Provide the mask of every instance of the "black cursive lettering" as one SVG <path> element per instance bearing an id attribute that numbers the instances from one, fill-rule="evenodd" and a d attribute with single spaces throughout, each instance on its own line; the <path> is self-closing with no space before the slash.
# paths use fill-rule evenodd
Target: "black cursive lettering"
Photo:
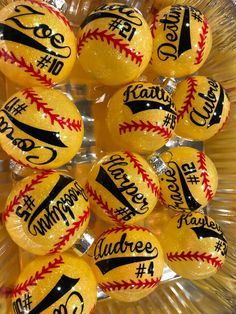
<path id="1" fill-rule="evenodd" d="M 165 173 L 163 180 L 165 180 L 167 184 L 167 189 L 168 189 L 170 193 L 170 197 L 173 201 L 173 204 L 168 204 L 168 208 L 175 210 L 194 210 L 198 209 L 201 205 L 197 201 L 192 195 L 187 183 L 181 170 L 179 166 L 176 162 L 172 161 L 170 161 L 166 164 L 168 164 L 168 169 Z M 177 173 L 180 181 L 180 186 L 178 185 L 177 180 Z M 181 186 L 181 191 L 180 189 Z"/>
<path id="2" fill-rule="evenodd" d="M 165 90 L 159 86 L 149 86 L 147 87 L 143 84 L 130 84 L 126 89 L 123 94 L 123 101 L 124 103 L 128 102 L 132 100 L 149 99 L 162 101 L 165 103 L 171 104 L 171 98 Z"/>
<path id="3" fill-rule="evenodd" d="M 166 42 L 162 43 L 157 49 L 157 55 L 160 60 L 165 61 L 169 59 L 176 60 L 183 53 L 191 48 L 190 27 L 190 12 L 187 6 L 184 7 L 184 14 L 183 18 L 182 25 L 180 25 L 181 14 L 182 8 L 177 5 L 173 5 L 170 9 L 169 13 L 164 15 L 160 21 L 163 25 L 163 30 L 165 33 Z M 181 27 L 180 34 L 178 35 L 179 31 L 179 27 Z"/>
<path id="4" fill-rule="evenodd" d="M 195 216 L 191 213 L 183 213 L 185 214 L 181 214 L 181 215 L 177 222 L 178 223 L 177 227 L 178 229 L 182 228 L 183 225 L 188 226 L 190 226 L 189 225 L 198 227 L 199 226 L 203 227 L 207 227 L 213 230 L 216 230 L 221 233 L 223 232 L 221 228 L 218 224 L 213 221 L 209 221 L 208 217 L 205 215 L 200 216 L 202 217 L 197 217 Z"/>
<path id="5" fill-rule="evenodd" d="M 208 128 L 213 125 L 220 122 L 220 120 L 223 108 L 224 98 L 224 93 L 222 87 L 220 87 L 220 93 L 219 98 L 218 100 L 216 94 L 219 90 L 219 85 L 214 81 L 210 79 L 208 80 L 209 88 L 207 94 L 199 93 L 198 92 L 198 96 L 204 100 L 204 105 L 200 108 L 193 107 L 193 108 L 190 113 L 190 119 L 195 125 L 200 126 L 207 126 Z"/>
<path id="6" fill-rule="evenodd" d="M 127 233 L 123 233 L 120 238 L 120 240 L 114 243 L 113 242 L 109 243 L 104 243 L 106 239 L 107 238 L 101 238 L 96 244 L 94 251 L 94 258 L 95 260 L 102 259 L 105 257 L 112 255 L 121 253 L 123 254 L 128 252 L 128 254 L 131 253 L 142 253 L 144 252 L 148 254 L 157 253 L 157 248 L 153 246 L 151 242 L 144 243 L 141 241 L 135 241 L 137 242 L 127 240 Z"/>
<path id="7" fill-rule="evenodd" d="M 126 5 L 122 4 L 109 4 L 107 5 L 103 5 L 94 10 L 82 23 L 80 27 L 83 29 L 88 24 L 93 21 L 101 18 L 118 19 L 123 22 L 123 24 L 121 23 L 117 29 L 121 28 L 125 28 L 124 31 L 128 31 L 128 33 L 130 29 L 127 29 L 128 25 L 140 26 L 143 24 L 142 20 L 138 16 L 136 11 L 132 8 Z M 136 28 L 134 28 L 135 32 Z"/>
<path id="8" fill-rule="evenodd" d="M 135 204 L 141 204 L 140 210 L 146 212 L 148 209 L 148 202 L 146 197 L 141 193 L 140 193 L 138 188 L 135 183 L 130 181 L 129 176 L 125 171 L 125 166 L 128 166 L 128 164 L 122 156 L 116 154 L 110 156 L 110 159 L 102 163 L 103 166 L 106 166 L 106 170 L 112 177 L 115 181 L 119 181 L 119 187 L 113 184 L 114 185 L 113 192 L 116 197 L 120 199 L 125 206 L 131 207 L 127 202 L 122 195 L 122 193 L 131 196 L 131 201 Z M 107 177 L 106 171 L 102 168 L 100 172 L 100 176 L 99 177 L 101 182 L 103 181 L 101 176 Z M 110 185 L 107 189 L 111 190 L 111 183 L 109 179 Z"/>
<path id="9" fill-rule="evenodd" d="M 3 116 L 0 116 L 0 133 L 5 134 L 6 137 L 11 141 L 12 145 L 19 149 L 23 152 L 31 152 L 35 154 L 26 156 L 26 160 L 32 164 L 36 165 L 40 165 L 47 164 L 53 161 L 57 156 L 57 151 L 52 147 L 45 146 L 41 145 L 40 146 L 36 146 L 34 141 L 30 139 L 18 138 L 14 137 L 14 131 L 13 127 L 9 126 L 8 122 L 5 120 Z M 44 154 L 43 155 L 41 154 L 42 150 L 44 150 Z M 38 150 L 38 154 L 37 156 L 37 152 Z"/>
<path id="10" fill-rule="evenodd" d="M 24 30 L 23 33 L 18 29 L 6 24 L 1 24 L 3 31 L 2 35 L 3 39 L 13 41 L 33 48 L 58 57 L 62 58 L 66 58 L 70 57 L 71 53 L 71 47 L 62 44 L 66 41 L 64 37 L 61 33 L 56 33 L 46 24 L 35 23 L 35 18 L 38 16 L 44 16 L 45 14 L 36 10 L 29 6 L 20 4 L 15 7 L 16 14 L 4 20 L 8 22 L 12 22 L 20 28 Z M 44 39 L 48 39 L 51 46 L 50 48 L 48 44 L 44 45 L 40 42 L 34 39 L 35 38 L 40 40 Z M 52 50 L 51 47 L 59 49 L 65 53 L 61 54 L 57 52 Z M 32 26 L 29 22 L 29 19 L 25 19 L 25 17 L 32 16 Z M 31 35 L 26 35 L 25 30 L 29 31 L 32 31 Z"/>
<path id="11" fill-rule="evenodd" d="M 70 220 L 75 220 L 75 216 L 73 210 L 73 208 L 78 201 L 81 196 L 87 201 L 88 200 L 82 187 L 73 178 L 65 176 L 60 175 L 58 181 L 48 195 L 39 205 L 33 212 L 28 208 L 24 209 L 22 206 L 18 206 L 16 210 L 16 214 L 26 222 L 28 223 L 28 230 L 33 236 L 42 235 L 42 236 L 46 234 L 48 230 L 52 229 L 57 223 L 63 220 L 66 226 L 70 226 Z M 65 193 L 58 199 L 56 198 L 61 191 Z M 68 189 L 65 188 L 70 185 Z"/>

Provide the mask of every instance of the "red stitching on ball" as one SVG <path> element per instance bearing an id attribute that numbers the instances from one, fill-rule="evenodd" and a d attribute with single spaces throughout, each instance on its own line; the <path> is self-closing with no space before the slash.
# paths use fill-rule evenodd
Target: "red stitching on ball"
<path id="1" fill-rule="evenodd" d="M 180 109 L 177 113 L 177 122 L 181 119 L 183 119 L 185 114 L 188 113 L 189 113 L 190 108 L 194 107 L 193 106 L 192 102 L 195 98 L 195 93 L 198 91 L 196 90 L 197 84 L 197 79 L 193 78 L 194 77 L 190 77 L 188 78 L 187 79 L 188 88 L 187 90 L 187 94 L 185 98 L 184 102 Z"/>
<path id="2" fill-rule="evenodd" d="M 151 21 L 150 28 L 153 40 L 155 37 L 155 32 L 157 29 L 157 25 L 158 21 L 159 11 L 157 9 L 153 9 L 151 13 L 152 18 Z"/>
<path id="3" fill-rule="evenodd" d="M 119 124 L 119 131 L 120 135 L 124 134 L 128 132 L 137 131 L 156 132 L 156 133 L 161 135 L 165 140 L 167 140 L 171 137 L 172 133 L 172 131 L 167 129 L 167 128 L 160 126 L 149 121 L 143 122 L 145 121 L 140 120 L 137 122 L 133 120 L 130 121 L 132 122 L 123 122 L 123 124 Z"/>
<path id="4" fill-rule="evenodd" d="M 48 171 L 43 171 L 39 174 L 35 177 L 37 178 L 31 180 L 31 183 L 25 185 L 24 189 L 22 190 L 20 190 L 19 194 L 16 196 L 14 196 L 13 200 L 12 200 L 5 210 L 3 216 L 4 221 L 8 220 L 7 219 L 14 210 L 14 207 L 20 204 L 20 200 L 27 195 L 28 192 L 34 191 L 36 185 L 37 185 L 40 183 L 51 174 L 55 172 L 54 170 L 46 170 Z"/>
<path id="5" fill-rule="evenodd" d="M 141 53 L 136 51 L 132 48 L 129 48 L 129 44 L 123 42 L 123 39 L 117 38 L 115 38 L 116 34 L 112 33 L 113 34 L 107 34 L 107 30 L 103 30 L 101 31 L 100 32 L 98 28 L 93 31 L 91 30 L 87 31 L 89 32 L 84 33 L 82 37 L 79 39 L 77 48 L 78 54 L 79 56 L 84 45 L 89 41 L 87 40 L 94 40 L 92 39 L 98 40 L 105 41 L 109 44 L 108 45 L 112 43 L 113 44 L 115 49 L 118 48 L 120 52 L 120 53 L 125 52 L 126 57 L 130 56 L 132 61 L 133 61 L 140 66 L 142 62 L 144 56 L 139 54 Z"/>
<path id="6" fill-rule="evenodd" d="M 113 208 L 109 208 L 107 201 L 104 202 L 100 194 L 99 196 L 95 190 L 93 190 L 92 186 L 90 186 L 88 182 L 87 182 L 85 186 L 86 191 L 90 197 L 92 197 L 95 202 L 96 200 L 96 204 L 100 206 L 104 211 L 108 217 L 109 217 L 116 223 L 120 225 L 124 225 L 124 223 L 122 219 L 117 217 L 114 213 L 114 209 Z"/>
<path id="7" fill-rule="evenodd" d="M 209 173 L 208 172 L 206 166 L 206 157 L 204 153 L 199 151 L 198 153 L 197 151 L 197 158 L 198 158 L 197 162 L 199 163 L 199 168 L 197 169 L 201 170 L 201 172 L 200 176 L 202 179 L 202 184 L 204 187 L 204 192 L 206 193 L 206 197 L 209 202 L 212 198 L 213 198 L 214 194 L 210 185 Z"/>
<path id="8" fill-rule="evenodd" d="M 37 108 L 37 111 L 42 111 L 47 116 L 49 116 L 52 125 L 54 125 L 54 122 L 58 123 L 63 130 L 66 126 L 69 130 L 73 130 L 77 132 L 81 132 L 82 126 L 82 120 L 75 121 L 75 119 L 71 120 L 70 118 L 65 119 L 67 118 L 60 116 L 57 114 L 53 113 L 53 109 L 46 107 L 49 105 L 45 102 L 43 102 L 42 98 L 31 88 L 27 88 L 22 91 L 22 93 L 28 101 L 29 100 L 30 100 L 30 104 L 36 104 Z"/>
<path id="9" fill-rule="evenodd" d="M 22 166 L 25 167 L 29 168 L 33 170 L 37 170 L 41 171 L 44 169 L 35 166 L 29 165 L 31 164 L 21 162 L 21 161 L 14 158 L 13 156 L 8 153 L 9 157 L 17 163 Z"/>
<path id="10" fill-rule="evenodd" d="M 120 226 L 117 226 L 104 231 L 100 236 L 101 237 L 108 234 L 115 233 L 119 233 L 117 232 L 121 231 L 123 232 L 127 230 L 132 231 L 139 231 L 141 230 L 147 232 L 145 231 L 150 232 L 148 229 L 139 225 L 124 225 Z"/>
<path id="11" fill-rule="evenodd" d="M 172 252 L 168 253 L 167 252 L 167 257 L 170 262 L 175 261 L 185 261 L 189 260 L 193 261 L 193 260 L 206 262 L 211 264 L 218 269 L 221 268 L 223 263 L 222 262 L 219 258 L 220 257 L 213 257 L 212 253 L 207 255 L 206 251 L 200 254 L 198 251 L 194 253 L 193 253 L 190 251 L 186 253 L 187 252 L 182 251 L 181 253 L 176 252 L 173 254 Z"/>
<path id="12" fill-rule="evenodd" d="M 91 310 L 89 314 L 94 314 L 96 312 L 94 312 L 96 307 L 96 303 Z"/>
<path id="13" fill-rule="evenodd" d="M 12 289 L 8 287 L 1 287 L 0 290 L 0 296 L 5 298 L 10 297 L 12 297 Z"/>
<path id="14" fill-rule="evenodd" d="M 153 181 L 153 180 L 146 171 L 143 167 L 139 160 L 135 157 L 135 155 L 130 152 L 126 151 L 123 153 L 125 154 L 127 158 L 129 158 L 131 163 L 133 163 L 135 169 L 136 167 L 139 175 L 140 174 L 141 174 L 143 181 L 147 183 L 148 188 L 151 188 L 152 194 L 153 192 L 156 197 L 159 197 L 160 195 L 159 187 Z"/>
<path id="15" fill-rule="evenodd" d="M 206 18 L 204 18 L 204 19 L 201 32 L 200 35 L 200 40 L 198 42 L 198 46 L 197 53 L 195 61 L 195 63 L 193 64 L 197 65 L 201 63 L 202 62 L 205 49 L 206 42 L 209 28 L 208 22 Z"/>
<path id="16" fill-rule="evenodd" d="M 139 279 L 138 281 L 135 281 L 131 279 L 130 282 L 123 280 L 120 282 L 115 281 L 111 282 L 103 283 L 99 284 L 100 288 L 105 292 L 107 291 L 111 291 L 125 289 L 139 289 L 152 288 L 156 286 L 160 281 L 160 278 L 153 278 L 150 280 L 146 279 L 143 281 Z"/>
<path id="17" fill-rule="evenodd" d="M 231 112 L 231 110 L 229 110 L 228 114 L 225 119 L 225 120 L 222 125 L 220 129 L 219 128 L 219 132 L 223 130 L 225 126 L 228 122 Z"/>
<path id="18" fill-rule="evenodd" d="M 17 58 L 12 51 L 8 52 L 8 51 L 2 48 L 1 50 L 0 48 L 0 58 L 3 58 L 5 62 L 9 61 L 11 64 L 15 64 L 14 63 L 20 68 L 24 69 L 25 72 L 28 73 L 43 85 L 47 87 L 54 87 L 52 86 L 56 84 L 54 83 L 53 83 L 51 78 L 47 78 L 47 75 L 42 75 L 39 69 L 36 71 L 31 63 L 28 66 L 26 63 L 24 58 L 22 57 L 21 56 L 18 60 Z"/>
<path id="19" fill-rule="evenodd" d="M 42 8 L 46 8 L 51 14 L 53 14 L 59 19 L 72 31 L 72 28 L 69 22 L 65 16 L 61 14 L 61 12 L 59 10 L 48 4 L 47 3 L 34 0 L 26 0 L 33 4 L 37 4 L 38 6 Z"/>
<path id="20" fill-rule="evenodd" d="M 59 243 L 54 244 L 54 249 L 52 249 L 47 253 L 51 254 L 55 254 L 60 252 L 63 246 L 67 245 L 66 244 L 75 233 L 85 222 L 89 217 L 90 215 L 90 209 L 91 208 L 87 207 L 87 210 L 84 211 L 82 215 L 78 217 L 79 220 L 73 223 L 73 227 L 66 230 L 64 235 L 60 236 L 61 241 L 57 242 Z"/>
<path id="21" fill-rule="evenodd" d="M 163 206 L 168 207 L 168 205 L 165 200 L 163 196 L 162 190 L 161 186 L 160 189 L 159 200 Z"/>
<path id="22" fill-rule="evenodd" d="M 15 288 L 13 289 L 12 293 L 13 297 L 17 297 L 15 296 L 20 295 L 24 292 L 28 292 L 30 290 L 28 290 L 30 286 L 35 286 L 37 285 L 37 281 L 40 280 L 44 279 L 46 274 L 52 273 L 53 270 L 60 267 L 60 265 L 64 264 L 63 258 L 60 255 L 57 259 L 56 257 L 53 262 L 49 262 L 47 266 L 43 266 L 41 271 L 37 271 L 34 276 L 32 276 L 23 283 L 17 284 Z"/>

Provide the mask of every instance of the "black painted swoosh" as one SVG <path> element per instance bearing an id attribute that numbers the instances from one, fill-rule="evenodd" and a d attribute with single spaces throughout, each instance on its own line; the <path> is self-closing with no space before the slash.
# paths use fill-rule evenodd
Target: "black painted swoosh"
<path id="1" fill-rule="evenodd" d="M 112 18 L 119 19 L 125 21 L 126 21 L 130 24 L 136 25 L 137 26 L 141 26 L 142 24 L 142 22 L 139 18 L 140 22 L 141 23 L 136 23 L 130 20 L 123 17 L 123 16 L 108 12 L 96 12 L 92 14 L 91 14 L 86 18 L 85 19 L 80 26 L 82 30 L 87 24 L 88 24 L 93 21 L 97 19 L 104 18 Z"/>
<path id="2" fill-rule="evenodd" d="M 106 189 L 117 199 L 125 206 L 131 210 L 132 212 L 137 213 L 136 211 L 128 201 L 123 195 L 117 187 L 113 181 L 107 173 L 104 168 L 100 166 L 100 168 L 97 177 L 96 176 L 96 181 L 100 184 Z"/>
<path id="3" fill-rule="evenodd" d="M 21 44 L 43 52 L 47 54 L 48 54 L 62 58 L 67 58 L 70 56 L 71 52 L 69 52 L 69 55 L 65 56 L 62 55 L 57 53 L 45 46 L 40 43 L 31 37 L 8 25 L 1 23 L 0 24 L 0 40 L 13 41 L 11 42 L 19 43 Z"/>
<path id="4" fill-rule="evenodd" d="M 211 119 L 207 127 L 208 128 L 210 128 L 212 125 L 217 124 L 220 122 L 223 109 L 224 101 L 224 91 L 221 85 L 220 88 L 220 94 L 215 110 Z"/>
<path id="5" fill-rule="evenodd" d="M 70 177 L 60 175 L 60 176 L 57 182 L 49 194 L 42 202 L 37 208 L 31 216 L 29 221 L 28 224 L 28 230 L 30 230 L 31 225 L 35 218 L 52 202 L 63 189 L 73 181 L 74 181 L 74 179 Z"/>
<path id="6" fill-rule="evenodd" d="M 201 203 L 200 205 L 195 199 L 191 193 L 191 192 L 188 186 L 187 182 L 186 182 L 181 170 L 178 165 L 178 164 L 172 161 L 171 163 L 174 163 L 177 169 L 181 183 L 182 188 L 186 203 L 187 203 L 188 208 L 192 211 L 194 211 L 200 207 L 201 207 Z"/>
<path id="7" fill-rule="evenodd" d="M 142 100 L 135 100 L 133 101 L 129 101 L 124 103 L 132 112 L 134 114 L 144 111 L 149 110 L 155 109 L 164 110 L 173 114 L 176 115 L 176 112 L 171 108 L 171 104 L 166 105 L 156 101 Z"/>
<path id="8" fill-rule="evenodd" d="M 217 238 L 225 242 L 227 242 L 222 232 L 221 234 L 213 230 L 207 228 L 201 227 L 194 227 L 192 228 L 191 228 L 195 233 L 198 239 L 205 238 L 214 237 L 212 238 Z"/>
<path id="9" fill-rule="evenodd" d="M 41 129 L 30 126 L 24 123 L 17 120 L 13 117 L 4 109 L 0 110 L 3 112 L 4 112 L 11 122 L 22 131 L 27 134 L 43 142 L 50 144 L 54 146 L 61 147 L 67 147 L 60 139 L 60 133 L 58 132 L 54 132 Z"/>
<path id="10" fill-rule="evenodd" d="M 37 314 L 41 313 L 46 309 L 48 308 L 57 301 L 61 298 L 69 291 L 79 282 L 80 278 L 72 278 L 67 276 L 63 274 L 59 280 L 53 288 L 39 304 L 33 309 L 29 312 L 27 313 L 32 314 Z"/>
<path id="11" fill-rule="evenodd" d="M 185 7 L 184 10 L 184 15 L 181 30 L 179 42 L 178 55 L 179 58 L 180 56 L 180 55 L 186 51 L 191 49 L 191 45 L 190 26 L 190 11 L 188 7 Z"/>
<path id="12" fill-rule="evenodd" d="M 158 256 L 158 252 L 155 256 L 142 256 L 136 257 L 138 256 L 132 257 L 133 256 L 127 257 L 120 257 L 107 259 L 99 261 L 95 263 L 102 273 L 103 274 L 105 274 L 114 269 L 121 266 L 133 263 L 147 261 L 147 260 L 151 260 L 157 257 Z"/>

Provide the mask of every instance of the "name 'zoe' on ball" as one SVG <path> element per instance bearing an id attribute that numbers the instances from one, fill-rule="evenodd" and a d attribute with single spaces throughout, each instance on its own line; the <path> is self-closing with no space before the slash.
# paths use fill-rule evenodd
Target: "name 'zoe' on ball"
<path id="1" fill-rule="evenodd" d="M 0 12 L 0 69 L 9 79 L 21 86 L 28 87 L 37 86 L 50 87 L 67 78 L 71 71 L 76 60 L 76 39 L 69 22 L 65 16 L 58 10 L 44 1 L 31 0 L 9 2 Z"/>

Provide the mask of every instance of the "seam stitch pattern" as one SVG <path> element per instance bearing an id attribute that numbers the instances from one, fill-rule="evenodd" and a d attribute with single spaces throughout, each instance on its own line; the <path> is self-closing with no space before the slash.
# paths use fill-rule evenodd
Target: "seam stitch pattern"
<path id="1" fill-rule="evenodd" d="M 18 59 L 12 51 L 8 51 L 2 48 L 1 50 L 0 48 L 0 59 L 2 58 L 5 62 L 9 61 L 12 65 L 13 64 L 15 63 L 17 67 L 24 69 L 25 72 L 28 73 L 43 85 L 47 87 L 52 87 L 56 84 L 54 83 L 53 83 L 51 78 L 47 78 L 47 75 L 42 75 L 39 69 L 37 70 L 35 70 L 32 64 L 27 65 L 25 60 L 22 56 Z"/>
<path id="2" fill-rule="evenodd" d="M 157 25 L 158 21 L 159 11 L 157 9 L 153 9 L 152 14 L 152 19 L 151 21 L 150 28 L 153 40 L 155 37 L 155 32 L 157 29 Z"/>
<path id="3" fill-rule="evenodd" d="M 8 287 L 1 287 L 0 290 L 0 296 L 3 297 L 12 297 L 12 289 Z"/>
<path id="4" fill-rule="evenodd" d="M 219 132 L 223 130 L 225 126 L 228 122 L 229 118 L 230 118 L 231 110 L 229 110 L 229 111 L 225 119 L 225 120 L 222 125 L 220 129 L 219 128 Z"/>
<path id="5" fill-rule="evenodd" d="M 191 77 L 189 77 L 188 79 L 187 77 L 187 82 L 188 86 L 187 90 L 187 94 L 183 103 L 183 104 L 180 109 L 177 113 L 177 122 L 179 122 L 179 120 L 184 118 L 185 113 L 189 113 L 190 108 L 194 107 L 193 106 L 192 101 L 195 100 L 195 94 L 197 91 L 196 86 L 197 88 L 197 80 Z"/>
<path id="6" fill-rule="evenodd" d="M 160 281 L 160 278 L 157 278 L 153 279 L 153 278 L 150 280 L 146 279 L 143 281 L 139 279 L 138 281 L 131 280 L 129 281 L 122 280 L 121 282 L 114 281 L 112 282 L 103 283 L 99 284 L 100 288 L 104 291 L 109 291 L 125 289 L 139 289 L 152 288 L 156 286 Z"/>
<path id="7" fill-rule="evenodd" d="M 78 217 L 78 221 L 74 222 L 72 227 L 66 230 L 64 235 L 60 236 L 60 240 L 58 243 L 54 244 L 54 248 L 49 251 L 48 253 L 51 254 L 55 254 L 60 252 L 63 246 L 67 245 L 66 244 L 75 233 L 85 222 L 89 217 L 90 215 L 90 209 L 88 206 L 87 208 L 83 213 L 82 215 Z"/>
<path id="8" fill-rule="evenodd" d="M 199 163 L 199 168 L 197 169 L 201 170 L 201 174 L 200 176 L 202 179 L 202 184 L 204 187 L 204 192 L 206 193 L 206 197 L 208 201 L 212 200 L 213 196 L 214 196 L 213 193 L 212 189 L 210 185 L 209 175 L 206 166 L 206 157 L 204 153 L 202 152 L 197 152 L 197 158 L 198 158 L 197 162 Z"/>
<path id="9" fill-rule="evenodd" d="M 20 199 L 26 196 L 28 192 L 34 191 L 36 186 L 40 183 L 51 174 L 55 172 L 56 171 L 50 170 L 46 170 L 48 171 L 41 171 L 43 172 L 38 175 L 37 174 L 36 178 L 31 180 L 31 183 L 25 185 L 24 189 L 22 190 L 20 190 L 19 194 L 16 196 L 14 196 L 13 200 L 12 200 L 5 210 L 3 216 L 4 221 L 8 220 L 7 219 L 14 210 L 14 207 L 20 204 Z"/>
<path id="10" fill-rule="evenodd" d="M 13 297 L 15 297 L 22 294 L 22 292 L 26 292 L 30 291 L 27 289 L 31 286 L 35 286 L 37 285 L 37 281 L 45 278 L 45 275 L 51 273 L 55 268 L 59 268 L 61 266 L 60 265 L 64 264 L 63 258 L 60 255 L 57 259 L 56 257 L 53 262 L 49 262 L 47 266 L 43 266 L 41 270 L 42 271 L 37 271 L 34 276 L 32 276 L 24 282 L 16 285 L 12 292 Z"/>
<path id="11" fill-rule="evenodd" d="M 42 8 L 46 8 L 50 13 L 54 15 L 60 20 L 72 31 L 72 28 L 69 22 L 65 16 L 61 14 L 59 10 L 55 9 L 54 7 L 47 4 L 47 3 L 34 0 L 26 0 L 33 4 L 37 4 L 38 6 Z"/>
<path id="12" fill-rule="evenodd" d="M 176 252 L 173 254 L 172 252 L 168 253 L 167 252 L 167 257 L 170 262 L 175 261 L 185 261 L 189 260 L 193 261 L 193 260 L 206 262 L 217 268 L 217 269 L 221 268 L 223 263 L 222 262 L 219 258 L 220 257 L 213 257 L 212 254 L 207 254 L 206 252 L 200 253 L 198 251 L 194 252 L 194 253 L 190 251 L 186 252 L 182 251 L 181 253 Z"/>
<path id="13" fill-rule="evenodd" d="M 22 94 L 24 95 L 26 99 L 30 101 L 30 104 L 36 104 L 37 110 L 38 111 L 42 111 L 46 116 L 50 116 L 49 117 L 53 126 L 55 122 L 59 124 L 59 125 L 63 130 L 66 126 L 69 130 L 73 130 L 77 132 L 80 132 L 82 128 L 82 122 L 81 120 L 75 121 L 75 119 L 71 120 L 70 118 L 65 119 L 67 118 L 60 116 L 57 114 L 53 113 L 53 109 L 46 106 L 48 105 L 45 101 L 44 103 L 42 99 L 32 88 L 28 88 L 23 90 Z"/>
<path id="14" fill-rule="evenodd" d="M 101 237 L 105 235 L 107 235 L 113 233 L 118 233 L 120 231 L 124 232 L 128 230 L 131 231 L 139 231 L 141 230 L 145 232 L 151 232 L 148 229 L 139 225 L 124 225 L 122 226 L 117 226 L 110 228 L 109 229 L 104 231 L 100 236 Z"/>
<path id="15" fill-rule="evenodd" d="M 134 61 L 139 67 L 141 64 L 143 59 L 143 55 L 131 48 L 129 48 L 129 44 L 123 42 L 123 39 L 115 38 L 116 34 L 112 33 L 113 34 L 108 34 L 106 29 L 101 31 L 97 28 L 94 30 L 88 30 L 88 32 L 84 33 L 82 37 L 79 40 L 77 48 L 78 55 L 80 55 L 81 51 L 85 44 L 86 43 L 90 40 L 99 40 L 99 38 L 102 42 L 107 41 L 108 45 L 113 44 L 113 45 L 115 49 L 119 49 L 120 53 L 125 53 L 126 57 L 130 56 L 131 57 L 131 61 Z"/>
<path id="16" fill-rule="evenodd" d="M 198 42 L 198 46 L 197 53 L 195 61 L 195 63 L 193 64 L 197 65 L 201 63 L 203 59 L 205 48 L 207 38 L 209 27 L 208 22 L 206 18 L 204 18 L 204 19 L 201 32 L 200 35 L 200 40 Z"/>
<path id="17" fill-rule="evenodd" d="M 98 205 L 103 209 L 107 216 L 111 218 L 114 222 L 120 225 L 124 225 L 124 224 L 123 220 L 119 218 L 114 214 L 114 210 L 113 208 L 109 208 L 107 201 L 104 202 L 100 194 L 99 196 L 95 190 L 93 190 L 92 186 L 90 186 L 88 182 L 87 182 L 85 186 L 86 191 L 90 197 L 94 198 L 93 199 L 96 203 Z"/>
<path id="18" fill-rule="evenodd" d="M 171 137 L 172 133 L 172 131 L 164 127 L 162 127 L 149 121 L 143 122 L 145 121 L 140 120 L 137 122 L 133 120 L 130 121 L 132 122 L 123 122 L 123 124 L 119 124 L 119 133 L 120 135 L 124 134 L 128 132 L 136 131 L 140 131 L 155 132 L 159 134 L 166 140 L 167 140 Z"/>
<path id="19" fill-rule="evenodd" d="M 127 158 L 129 158 L 130 162 L 134 164 L 133 165 L 136 170 L 137 167 L 138 174 L 141 174 L 143 181 L 147 183 L 148 188 L 151 189 L 152 193 L 157 197 L 161 196 L 160 195 L 159 187 L 153 182 L 153 178 L 152 180 L 149 175 L 143 167 L 142 165 L 135 156 L 135 155 L 130 152 L 126 151 L 124 153 Z"/>
<path id="20" fill-rule="evenodd" d="M 94 314 L 95 312 L 94 313 L 96 305 L 96 303 L 91 310 L 89 314 Z"/>
<path id="21" fill-rule="evenodd" d="M 168 205 L 163 196 L 162 189 L 160 186 L 159 202 L 160 200 L 161 204 L 165 206 L 166 207 L 168 207 Z"/>
<path id="22" fill-rule="evenodd" d="M 37 170 L 42 171 L 43 169 L 29 164 L 27 163 L 21 162 L 21 161 L 16 159 L 11 155 L 8 153 L 9 157 L 17 163 L 22 166 L 27 167 L 33 170 Z"/>

